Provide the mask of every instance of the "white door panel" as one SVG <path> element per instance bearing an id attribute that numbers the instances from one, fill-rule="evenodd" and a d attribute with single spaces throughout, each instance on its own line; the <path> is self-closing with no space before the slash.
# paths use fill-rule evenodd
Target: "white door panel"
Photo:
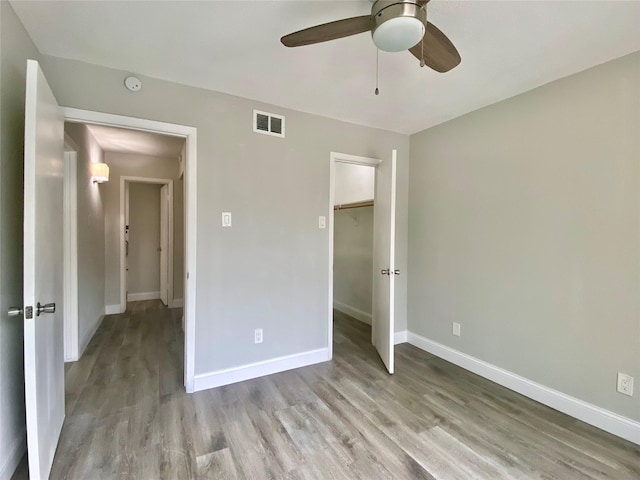
<path id="1" fill-rule="evenodd" d="M 395 242 L 396 176 L 396 150 L 393 150 L 391 158 L 380 163 L 376 169 L 374 221 L 374 266 L 373 279 L 374 297 L 372 327 L 372 342 L 376 348 L 389 373 L 394 373 L 394 324 Z"/>
<path id="2" fill-rule="evenodd" d="M 27 66 L 27 77 L 25 111 L 24 205 L 24 317 L 25 394 L 29 467 L 30 480 L 48 479 L 64 417 L 64 348 L 62 304 L 63 294 L 63 167 L 64 121 L 62 112 L 37 62 L 29 59 Z M 56 303 L 55 313 L 37 314 L 37 303 Z"/>

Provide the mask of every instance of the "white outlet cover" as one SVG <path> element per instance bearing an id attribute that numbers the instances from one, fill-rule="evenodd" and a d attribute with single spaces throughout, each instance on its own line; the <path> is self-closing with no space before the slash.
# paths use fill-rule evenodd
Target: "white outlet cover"
<path id="1" fill-rule="evenodd" d="M 231 227 L 232 225 L 232 216 L 231 212 L 222 212 L 222 226 L 225 227 Z"/>
<path id="2" fill-rule="evenodd" d="M 634 380 L 632 376 L 619 372 L 617 376 L 617 390 L 618 392 L 629 396 L 633 396 Z"/>

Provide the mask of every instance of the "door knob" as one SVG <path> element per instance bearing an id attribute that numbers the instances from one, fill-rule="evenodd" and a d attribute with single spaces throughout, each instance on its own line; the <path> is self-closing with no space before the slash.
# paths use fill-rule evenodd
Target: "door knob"
<path id="1" fill-rule="evenodd" d="M 21 316 L 23 313 L 23 309 L 19 307 L 10 307 L 8 310 L 8 316 Z"/>
<path id="2" fill-rule="evenodd" d="M 36 316 L 38 316 L 42 313 L 55 313 L 56 309 L 56 307 L 55 303 L 50 303 L 43 305 L 41 305 L 38 301 L 36 308 Z"/>
<path id="3" fill-rule="evenodd" d="M 400 275 L 400 271 L 399 269 L 395 269 L 393 272 L 394 275 Z"/>
<path id="4" fill-rule="evenodd" d="M 381 272 L 382 275 L 390 275 L 390 270 L 388 269 L 382 269 Z"/>

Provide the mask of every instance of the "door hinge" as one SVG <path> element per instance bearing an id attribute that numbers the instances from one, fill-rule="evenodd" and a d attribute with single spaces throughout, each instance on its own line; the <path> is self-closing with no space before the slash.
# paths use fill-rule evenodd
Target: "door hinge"
<path id="1" fill-rule="evenodd" d="M 25 307 L 25 318 L 28 319 L 32 319 L 33 317 L 33 308 L 32 306 L 29 306 Z"/>

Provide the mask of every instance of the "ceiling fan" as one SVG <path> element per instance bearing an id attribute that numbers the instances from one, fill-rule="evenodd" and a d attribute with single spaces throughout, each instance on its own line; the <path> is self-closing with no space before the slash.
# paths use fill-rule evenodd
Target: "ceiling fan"
<path id="1" fill-rule="evenodd" d="M 447 72 L 457 66 L 461 61 L 461 57 L 452 42 L 434 25 L 427 21 L 426 5 L 430 0 L 377 0 L 372 5 L 371 14 L 339 20 L 315 26 L 281 37 L 282 44 L 288 47 L 296 47 L 328 41 L 371 31 L 374 43 L 378 49 L 390 52 L 409 50 L 420 62 L 438 72 Z"/>

